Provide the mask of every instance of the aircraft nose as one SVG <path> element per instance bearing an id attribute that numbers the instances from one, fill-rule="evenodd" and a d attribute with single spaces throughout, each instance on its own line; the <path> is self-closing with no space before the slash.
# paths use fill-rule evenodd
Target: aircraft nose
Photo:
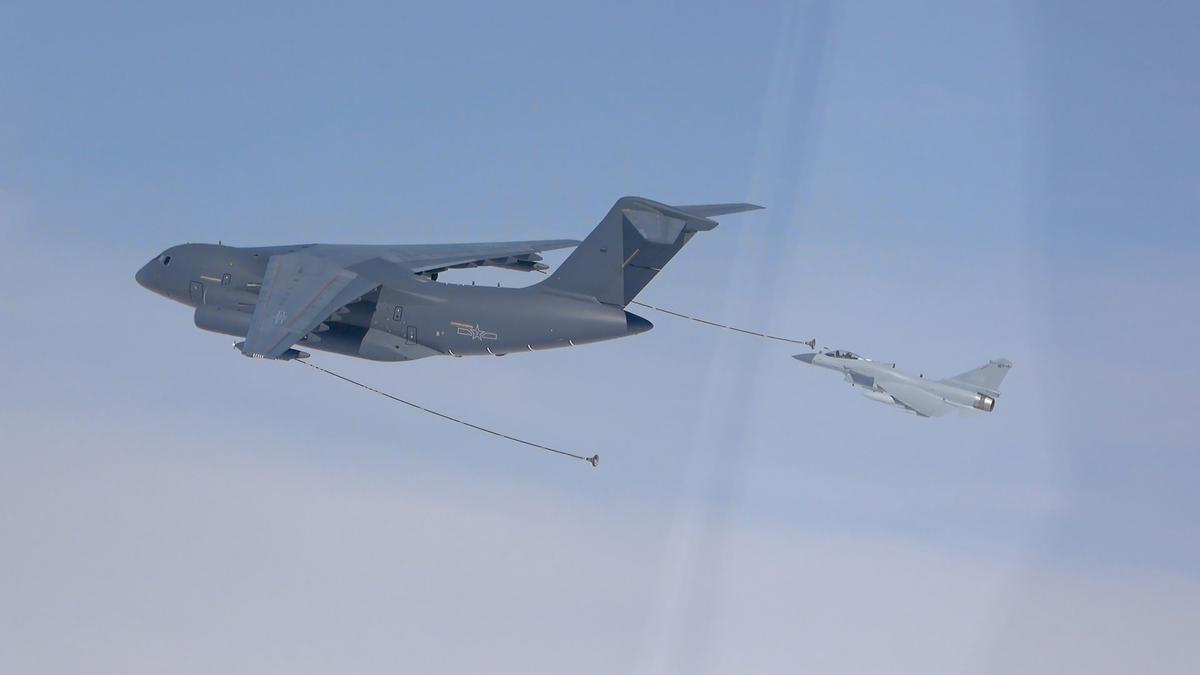
<path id="1" fill-rule="evenodd" d="M 150 274 L 148 270 L 150 263 L 148 263 L 140 268 L 135 275 L 135 279 L 138 284 L 145 288 L 150 288 L 149 284 L 150 280 Z"/>
<path id="2" fill-rule="evenodd" d="M 803 354 L 797 354 L 792 357 L 796 359 L 812 365 L 816 353 L 805 353 Z"/>

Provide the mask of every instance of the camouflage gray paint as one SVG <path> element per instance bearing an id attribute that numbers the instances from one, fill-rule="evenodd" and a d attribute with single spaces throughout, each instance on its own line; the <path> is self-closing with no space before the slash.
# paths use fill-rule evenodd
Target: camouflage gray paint
<path id="1" fill-rule="evenodd" d="M 746 203 L 673 207 L 637 197 L 620 198 L 584 243 L 566 240 L 437 245 L 308 245 L 250 248 L 205 244 L 186 244 L 169 248 L 139 270 L 135 279 L 144 287 L 195 309 L 194 324 L 203 329 L 245 338 L 237 347 L 247 356 L 285 360 L 305 355 L 292 345 L 381 361 L 404 361 L 436 355 L 498 355 L 582 344 L 642 333 L 651 328 L 650 322 L 623 309 L 696 232 L 716 228 L 712 216 L 760 208 Z M 486 265 L 524 271 L 545 270 L 538 252 L 579 245 L 549 279 L 525 288 L 497 288 L 438 282 L 438 274 L 448 269 Z"/>

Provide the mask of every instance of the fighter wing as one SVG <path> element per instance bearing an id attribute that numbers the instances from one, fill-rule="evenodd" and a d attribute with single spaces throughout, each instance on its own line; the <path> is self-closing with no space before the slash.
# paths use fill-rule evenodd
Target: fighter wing
<path id="1" fill-rule="evenodd" d="M 493 266 L 522 271 L 538 271 L 546 269 L 539 252 L 577 246 L 579 241 L 564 239 L 560 240 L 538 240 L 530 241 L 407 246 L 398 254 L 415 273 L 439 272 L 449 268 L 458 268 L 484 266 Z"/>
<path id="2" fill-rule="evenodd" d="M 245 341 L 239 345 L 246 356 L 274 359 L 280 357 L 296 342 L 313 330 L 339 308 L 374 289 L 378 283 L 312 254 L 300 251 L 294 253 L 275 255 L 269 260 L 258 302 L 255 307 Z"/>
<path id="3" fill-rule="evenodd" d="M 930 417 L 940 417 L 951 411 L 952 406 L 939 397 L 921 388 L 897 382 L 876 384 L 899 403 L 921 416 Z"/>

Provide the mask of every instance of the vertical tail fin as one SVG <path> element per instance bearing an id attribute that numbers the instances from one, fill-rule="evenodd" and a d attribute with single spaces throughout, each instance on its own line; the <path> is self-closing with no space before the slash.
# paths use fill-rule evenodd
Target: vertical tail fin
<path id="1" fill-rule="evenodd" d="M 673 207 L 640 197 L 623 197 L 617 201 L 600 223 L 541 287 L 592 296 L 601 302 L 623 307 L 630 303 L 696 232 L 714 229 L 718 224 L 709 217 L 763 208 L 749 204 L 722 204 Z"/>
<path id="2" fill-rule="evenodd" d="M 994 360 L 983 366 L 950 378 L 950 381 L 971 385 L 990 393 L 998 393 L 999 386 L 1013 365 L 1008 359 L 1002 358 Z"/>

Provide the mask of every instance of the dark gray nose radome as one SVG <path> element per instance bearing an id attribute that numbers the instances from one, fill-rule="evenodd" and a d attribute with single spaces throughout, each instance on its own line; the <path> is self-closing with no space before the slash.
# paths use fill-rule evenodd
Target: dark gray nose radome
<path id="1" fill-rule="evenodd" d="M 812 364 L 816 353 L 806 353 L 804 354 L 797 354 L 792 357 L 796 359 L 800 360 L 806 363 Z"/>
<path id="2" fill-rule="evenodd" d="M 647 320 L 639 316 L 626 311 L 625 314 L 628 334 L 639 334 L 647 331 L 653 328 L 653 324 Z"/>

